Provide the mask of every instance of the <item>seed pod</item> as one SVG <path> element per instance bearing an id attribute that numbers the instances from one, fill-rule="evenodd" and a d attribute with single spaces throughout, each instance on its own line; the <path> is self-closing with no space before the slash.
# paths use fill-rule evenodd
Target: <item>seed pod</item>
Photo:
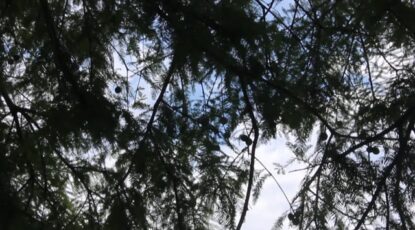
<path id="1" fill-rule="evenodd" d="M 221 124 L 225 125 L 228 121 L 228 119 L 227 118 L 222 116 L 221 118 L 220 116 L 220 120 L 219 120 Z"/>
<path id="2" fill-rule="evenodd" d="M 203 127 L 207 127 L 209 124 L 209 117 L 206 115 L 202 115 L 202 116 L 197 119 L 197 120 Z"/>
<path id="3" fill-rule="evenodd" d="M 375 147 L 372 147 L 372 153 L 376 155 L 379 154 L 380 151 L 379 148 Z"/>
<path id="4" fill-rule="evenodd" d="M 239 138 L 247 144 L 245 145 L 249 145 L 248 146 L 252 144 L 252 140 L 246 135 L 242 134 Z"/>
<path id="5" fill-rule="evenodd" d="M 324 132 L 320 134 L 320 140 L 323 141 L 327 139 L 328 137 L 328 135 Z"/>
<path id="6" fill-rule="evenodd" d="M 121 94 L 122 88 L 120 86 L 116 86 L 115 89 L 115 93 L 119 94 L 120 92 Z"/>
<path id="7" fill-rule="evenodd" d="M 19 61 L 20 60 L 20 56 L 16 54 L 12 56 L 14 57 L 13 58 L 15 62 Z"/>
<path id="8" fill-rule="evenodd" d="M 291 213 L 288 214 L 288 218 L 291 222 L 294 218 L 294 215 Z"/>
<path id="9" fill-rule="evenodd" d="M 298 218 L 296 217 L 295 216 L 292 220 L 293 225 L 299 225 L 300 222 Z"/>

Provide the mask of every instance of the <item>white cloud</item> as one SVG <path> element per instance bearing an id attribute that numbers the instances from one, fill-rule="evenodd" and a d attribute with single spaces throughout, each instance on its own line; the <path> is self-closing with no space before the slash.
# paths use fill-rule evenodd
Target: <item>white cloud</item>
<path id="1" fill-rule="evenodd" d="M 275 222 L 283 213 L 289 211 L 289 205 L 285 197 L 272 178 L 268 178 L 264 184 L 260 195 L 255 205 L 251 203 L 250 208 L 247 214 L 245 222 L 242 229 L 246 230 L 257 229 L 272 229 Z M 272 172 L 290 200 L 294 197 L 296 193 L 299 189 L 300 183 L 306 173 L 302 171 L 283 174 L 277 174 L 274 164 L 275 162 L 284 164 L 294 156 L 290 150 L 287 147 L 283 138 L 279 138 L 270 141 L 266 144 L 259 147 L 257 151 L 257 158 Z M 301 164 L 295 163 L 286 168 L 289 170 L 301 168 Z M 259 169 L 262 167 L 258 162 L 255 167 Z M 282 229 L 288 229 L 288 225 L 287 225 Z"/>

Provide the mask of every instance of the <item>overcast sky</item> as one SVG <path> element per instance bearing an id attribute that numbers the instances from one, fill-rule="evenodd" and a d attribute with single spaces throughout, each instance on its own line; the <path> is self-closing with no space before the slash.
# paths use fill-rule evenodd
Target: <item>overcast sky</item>
<path id="1" fill-rule="evenodd" d="M 253 206 L 252 202 L 249 210 L 247 214 L 246 221 L 242 229 L 247 230 L 270 230 L 278 218 L 285 212 L 289 211 L 289 204 L 275 182 L 269 177 L 264 184 L 258 201 Z M 299 189 L 300 183 L 304 176 L 304 171 L 294 172 L 289 173 L 288 170 L 298 169 L 302 167 L 301 165 L 295 163 L 288 167 L 285 175 L 277 174 L 274 163 L 276 162 L 283 165 L 289 160 L 294 157 L 293 153 L 286 146 L 286 141 L 284 137 L 279 137 L 266 144 L 259 147 L 257 151 L 257 156 L 268 169 L 272 172 L 290 200 L 295 196 Z M 288 226 L 288 222 L 286 219 L 284 229 L 290 229 Z M 261 164 L 256 163 L 256 168 L 258 169 L 262 168 Z"/>

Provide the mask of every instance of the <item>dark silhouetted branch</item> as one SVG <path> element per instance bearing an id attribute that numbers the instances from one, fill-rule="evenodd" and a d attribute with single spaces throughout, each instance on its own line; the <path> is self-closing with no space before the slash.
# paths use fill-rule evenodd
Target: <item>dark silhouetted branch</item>
<path id="1" fill-rule="evenodd" d="M 243 96 L 250 119 L 251 119 L 252 127 L 254 131 L 254 139 L 252 144 L 250 165 L 248 182 L 246 195 L 243 208 L 242 211 L 236 230 L 240 230 L 245 219 L 246 214 L 248 209 L 249 202 L 252 188 L 254 174 L 255 166 L 254 168 L 255 162 L 255 156 L 256 148 L 259 136 L 259 132 L 258 123 L 255 116 L 254 111 L 254 110 L 250 101 L 248 92 L 247 91 L 247 86 L 243 75 L 240 78 L 241 87 L 242 87 Z"/>

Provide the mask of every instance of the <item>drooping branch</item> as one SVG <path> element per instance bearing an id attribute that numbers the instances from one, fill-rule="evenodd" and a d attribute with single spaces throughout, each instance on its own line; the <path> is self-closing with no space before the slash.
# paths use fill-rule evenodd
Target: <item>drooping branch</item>
<path id="1" fill-rule="evenodd" d="M 385 185 L 387 178 L 389 177 L 392 170 L 395 166 L 397 162 L 400 158 L 399 156 L 400 155 L 396 156 L 393 162 L 386 167 L 383 173 L 381 178 L 377 183 L 376 189 L 372 196 L 371 200 L 367 206 L 365 210 L 354 229 L 355 230 L 359 230 L 360 228 L 364 223 L 367 216 L 372 209 L 381 191 Z"/>
<path id="2" fill-rule="evenodd" d="M 402 226 L 401 226 L 403 230 L 407 230 L 405 213 L 404 212 L 402 205 L 400 186 L 401 180 L 402 168 L 402 162 L 398 162 L 396 168 L 394 189 L 393 198 L 396 208 L 398 212 L 399 217 L 401 221 Z"/>
<path id="3" fill-rule="evenodd" d="M 405 133 L 404 133 L 402 129 L 403 126 L 402 122 L 398 128 L 399 138 L 400 139 L 398 152 L 394 158 L 394 159 L 385 169 L 380 180 L 378 181 L 375 192 L 372 196 L 372 198 L 363 214 L 360 219 L 358 223 L 354 229 L 359 230 L 362 225 L 363 225 L 368 214 L 372 209 L 381 191 L 385 186 L 386 182 L 390 175 L 393 169 L 396 165 L 400 165 L 406 154 L 408 141 L 410 137 L 410 133 L 415 121 L 415 118 L 412 118 Z M 401 220 L 403 229 L 407 229 L 404 220 Z M 400 169 L 396 170 L 399 171 Z"/>
<path id="4" fill-rule="evenodd" d="M 318 178 L 320 177 L 323 170 L 323 166 L 325 165 L 328 158 L 330 154 L 330 151 L 329 146 L 334 135 L 332 134 L 331 134 L 326 144 L 324 149 L 324 153 L 320 164 L 319 165 L 319 166 L 315 172 L 307 182 L 303 185 L 301 190 L 299 191 L 297 196 L 294 199 L 294 200 L 298 198 L 301 194 L 310 189 L 311 184 Z M 319 197 L 318 193 L 318 189 L 317 188 L 316 195 L 316 199 L 320 198 Z"/>
<path id="5" fill-rule="evenodd" d="M 252 188 L 255 166 L 255 158 L 256 148 L 259 136 L 259 133 L 258 122 L 256 119 L 253 107 L 251 102 L 249 96 L 247 89 L 247 85 L 245 80 L 243 76 L 240 77 L 240 82 L 242 90 L 246 108 L 248 112 L 254 132 L 254 139 L 252 143 L 251 152 L 250 166 L 249 171 L 249 175 L 246 195 L 242 211 L 236 230 L 240 230 L 245 219 L 246 214 L 248 210 L 248 207 Z"/>
<path id="6" fill-rule="evenodd" d="M 386 230 L 389 230 L 390 226 L 390 209 L 389 194 L 387 186 L 385 184 L 384 189 L 385 193 L 386 209 L 386 227 L 385 225 Z"/>
<path id="7" fill-rule="evenodd" d="M 366 139 L 366 140 L 354 145 L 339 155 L 342 157 L 346 156 L 351 153 L 360 148 L 368 144 L 377 140 L 380 140 L 383 136 L 392 131 L 398 127 L 410 117 L 415 111 L 415 106 L 412 106 L 405 111 L 402 116 L 398 119 L 391 125 L 387 128 L 375 135 Z"/>
<path id="8" fill-rule="evenodd" d="M 54 21 L 47 0 L 39 0 L 41 5 L 42 11 L 43 16 L 46 24 L 48 34 L 51 42 L 53 46 L 53 52 L 56 64 L 62 72 L 65 78 L 65 80 L 69 82 L 72 86 L 75 93 L 79 93 L 80 91 L 76 78 L 73 72 L 73 65 L 76 63 L 72 63 L 71 58 L 64 48 L 57 34 Z"/>
<path id="9" fill-rule="evenodd" d="M 152 113 L 150 118 L 147 124 L 146 129 L 144 133 L 142 138 L 139 143 L 139 147 L 140 149 L 147 139 L 151 130 L 159 107 L 163 100 L 165 94 L 169 85 L 170 84 L 173 77 L 173 75 L 176 70 L 176 66 L 177 58 L 175 54 L 174 53 L 171 61 L 170 66 L 166 74 L 160 93 L 153 106 Z M 133 161 L 131 161 L 130 165 L 123 177 L 122 177 L 118 183 L 119 187 L 122 184 L 131 172 L 133 165 Z M 139 154 L 141 153 L 137 153 L 135 154 Z"/>
<path id="10" fill-rule="evenodd" d="M 373 84 L 372 75 L 371 69 L 369 61 L 369 56 L 364 39 L 363 38 L 360 33 L 360 38 L 361 44 L 363 51 L 363 58 L 365 59 L 367 72 L 368 72 L 368 78 L 370 86 L 373 99 L 374 100 L 376 100 L 376 98 Z"/>
<path id="11" fill-rule="evenodd" d="M 21 127 L 18 115 L 17 114 L 16 106 L 11 99 L 7 93 L 5 92 L 3 87 L 1 83 L 0 87 L 0 91 L 1 95 L 4 99 L 13 117 L 13 120 L 16 126 L 16 130 L 19 137 L 21 139 L 23 138 L 22 133 Z"/>

